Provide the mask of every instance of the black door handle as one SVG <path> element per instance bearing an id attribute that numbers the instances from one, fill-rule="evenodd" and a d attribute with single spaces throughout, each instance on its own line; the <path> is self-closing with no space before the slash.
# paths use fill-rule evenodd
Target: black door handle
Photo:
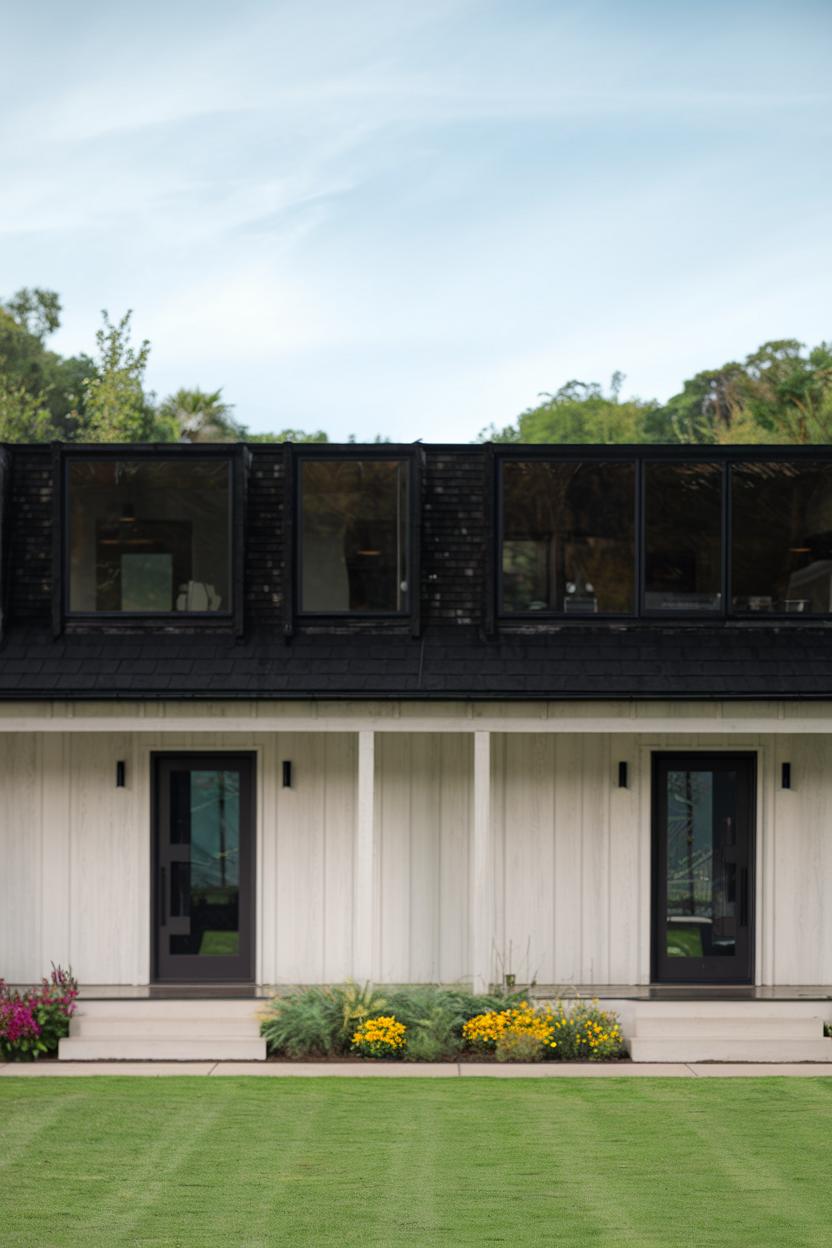
<path id="1" fill-rule="evenodd" d="M 159 923 L 163 928 L 166 924 L 167 913 L 166 898 L 166 871 L 165 867 L 161 867 L 160 872 L 160 885 L 159 889 L 160 909 Z"/>
<path id="2" fill-rule="evenodd" d="M 743 867 L 741 873 L 740 912 L 740 927 L 748 927 L 748 918 L 749 902 L 748 893 L 749 873 L 747 867 Z"/>

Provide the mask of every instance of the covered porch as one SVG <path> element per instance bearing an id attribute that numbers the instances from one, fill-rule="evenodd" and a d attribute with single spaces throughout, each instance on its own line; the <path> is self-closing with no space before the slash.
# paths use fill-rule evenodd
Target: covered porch
<path id="1" fill-rule="evenodd" d="M 674 990 L 655 983 L 654 758 L 666 753 L 744 755 L 755 759 L 753 851 L 750 876 L 751 987 L 786 990 L 832 983 L 832 919 L 826 899 L 832 886 L 832 839 L 828 832 L 832 743 L 830 708 L 822 703 L 352 703 L 148 703 L 5 704 L 0 711 L 3 882 L 2 928 L 3 972 L 10 981 L 36 980 L 51 960 L 71 963 L 82 984 L 148 989 L 162 978 L 154 970 L 155 920 L 152 837 L 154 760 L 165 755 L 249 754 L 253 761 L 251 939 L 251 990 L 353 979 L 386 983 L 467 982 L 478 988 L 514 981 L 546 994 L 577 989 L 625 1001 Z"/>

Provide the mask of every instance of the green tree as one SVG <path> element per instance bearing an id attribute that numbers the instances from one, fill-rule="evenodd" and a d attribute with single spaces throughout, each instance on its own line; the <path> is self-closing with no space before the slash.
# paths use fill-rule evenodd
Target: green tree
<path id="1" fill-rule="evenodd" d="M 613 375 L 608 395 L 599 384 L 571 380 L 554 393 L 544 392 L 542 403 L 521 413 L 515 424 L 499 429 L 492 426 L 480 434 L 480 441 L 568 444 L 595 443 L 638 443 L 652 441 L 673 440 L 671 428 L 658 404 L 635 398 L 622 400 L 620 396 L 624 375 L 616 371 Z"/>
<path id="2" fill-rule="evenodd" d="M 0 370 L 0 442 L 39 442 L 52 440 L 58 436 L 52 417 L 43 397 L 30 394 L 24 385 Z"/>
<path id="3" fill-rule="evenodd" d="M 59 328 L 62 308 L 59 296 L 56 292 L 38 288 L 21 288 L 2 305 L 18 324 L 41 342 Z"/>
<path id="4" fill-rule="evenodd" d="M 288 428 L 276 433 L 261 433 L 257 434 L 251 433 L 244 427 L 245 440 L 254 443 L 278 443 L 282 442 L 305 443 L 327 443 L 329 439 L 327 434 L 322 430 L 307 432 L 298 429 Z"/>
<path id="5" fill-rule="evenodd" d="M 93 365 L 88 356 L 63 357 L 45 347 L 45 339 L 59 327 L 61 304 L 56 292 L 24 288 L 0 304 L 0 369 L 7 395 L 21 387 L 51 414 L 52 424 L 49 436 L 69 440 L 76 436 L 77 428 L 83 421 L 84 381 L 92 375 Z"/>
<path id="6" fill-rule="evenodd" d="M 98 355 L 93 376 L 85 381 L 85 408 L 84 439 L 94 442 L 118 442 L 169 441 L 175 438 L 176 430 L 156 413 L 143 388 L 144 375 L 150 351 L 150 342 L 144 339 L 136 349 L 130 344 L 131 314 L 129 310 L 118 322 L 112 323 L 104 310 L 102 327 L 96 333 Z"/>
<path id="7" fill-rule="evenodd" d="M 157 418 L 175 429 L 180 440 L 188 442 L 214 442 L 237 441 L 245 436 L 245 430 L 232 416 L 234 406 L 223 401 L 221 388 L 211 392 L 204 392 L 197 388 L 182 388 L 162 402 L 157 411 Z"/>
<path id="8" fill-rule="evenodd" d="M 704 371 L 684 383 L 683 390 L 668 401 L 666 410 L 679 441 L 701 443 L 818 443 L 832 440 L 832 344 L 822 343 L 806 352 L 805 346 L 793 338 L 765 342 L 741 363 L 731 362 L 718 369 Z"/>

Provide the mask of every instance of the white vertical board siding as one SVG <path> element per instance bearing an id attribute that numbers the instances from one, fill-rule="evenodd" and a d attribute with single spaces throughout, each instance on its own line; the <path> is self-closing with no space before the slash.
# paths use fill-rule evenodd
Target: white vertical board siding
<path id="1" fill-rule="evenodd" d="M 378 734 L 376 738 L 377 910 L 376 978 L 382 982 L 454 982 L 468 975 L 468 865 L 472 803 L 472 738 L 454 734 Z"/>
<path id="2" fill-rule="evenodd" d="M 140 912 L 139 895 L 145 895 L 137 875 L 137 787 L 141 782 L 132 763 L 132 738 L 127 735 L 77 734 L 68 741 L 67 805 L 70 829 L 69 888 L 71 898 L 69 944 L 72 967 L 82 982 L 97 984 L 131 983 L 136 962 L 135 955 L 139 942 L 148 938 L 149 916 Z M 131 788 L 116 788 L 116 761 L 124 759 Z M 60 954 L 48 954 L 57 961 Z"/>
<path id="3" fill-rule="evenodd" d="M 0 976 L 12 982 L 39 979 L 43 971 L 41 940 L 41 929 L 43 910 L 41 820 L 41 738 L 3 734 L 0 738 Z M 59 957 L 60 950 L 46 956 Z"/>
<path id="4" fill-rule="evenodd" d="M 774 761 L 774 787 L 772 912 L 773 982 L 777 984 L 832 984 L 832 736 L 778 737 Z M 791 762 L 791 790 L 780 788 L 781 763 Z"/>
<path id="5" fill-rule="evenodd" d="M 237 734 L 218 728 L 217 733 L 161 735 L 85 733 L 0 734 L 0 974 L 12 981 L 37 980 L 52 960 L 71 964 L 83 983 L 147 983 L 150 951 L 150 750 L 257 750 L 258 760 L 257 894 L 258 980 L 264 983 L 338 982 L 356 973 L 353 943 L 358 750 L 356 733 Z M 650 757 L 653 752 L 695 749 L 758 751 L 760 771 L 757 847 L 758 982 L 787 985 L 832 983 L 832 734 L 778 736 L 578 734 L 494 734 L 491 739 L 491 860 L 488 874 L 494 881 L 493 968 L 549 984 L 633 984 L 649 978 L 650 870 Z M 469 886 L 474 797 L 473 736 L 461 734 L 376 733 L 372 953 L 375 979 L 388 982 L 453 982 L 471 976 Z M 282 789 L 282 760 L 293 762 L 293 788 Z M 792 790 L 780 789 L 780 766 L 792 763 Z M 115 788 L 117 760 L 127 763 L 127 787 Z M 618 764 L 628 762 L 629 788 L 617 788 Z"/>
<path id="6" fill-rule="evenodd" d="M 617 763 L 628 760 L 632 777 L 637 757 L 631 737 L 501 734 L 494 737 L 495 841 L 498 904 L 495 934 L 498 968 L 515 974 L 520 982 L 532 979 L 546 984 L 638 983 L 638 920 L 639 894 L 639 872 L 643 851 L 637 790 L 617 788 Z"/>
<path id="7" fill-rule="evenodd" d="M 263 933 L 262 962 L 258 975 L 260 982 L 277 984 L 337 982 L 353 974 L 352 932 L 357 752 L 356 734 L 278 734 L 273 740 L 273 766 L 263 780 L 263 827 L 262 862 L 258 864 Z M 292 787 L 282 788 L 282 761 L 292 762 Z"/>

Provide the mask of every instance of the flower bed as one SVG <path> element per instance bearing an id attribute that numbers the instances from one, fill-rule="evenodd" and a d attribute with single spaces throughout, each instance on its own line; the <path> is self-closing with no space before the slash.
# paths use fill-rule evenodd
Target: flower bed
<path id="1" fill-rule="evenodd" d="M 12 989 L 0 978 L 0 1061 L 31 1060 L 57 1052 L 59 1039 L 68 1034 L 70 1018 L 74 1012 L 78 989 L 72 972 L 54 964 L 49 978 L 43 978 L 39 987 L 21 991 Z"/>
<path id="2" fill-rule="evenodd" d="M 305 989 L 274 998 L 263 1015 L 261 1028 L 271 1056 L 300 1060 L 342 1059 L 349 1056 L 417 1061 L 616 1061 L 625 1055 L 620 1025 L 615 1015 L 600 1008 L 598 1003 L 581 1000 L 540 1006 L 519 997 L 473 994 L 458 988 L 408 987 L 386 991 L 350 983 L 343 986 Z"/>

